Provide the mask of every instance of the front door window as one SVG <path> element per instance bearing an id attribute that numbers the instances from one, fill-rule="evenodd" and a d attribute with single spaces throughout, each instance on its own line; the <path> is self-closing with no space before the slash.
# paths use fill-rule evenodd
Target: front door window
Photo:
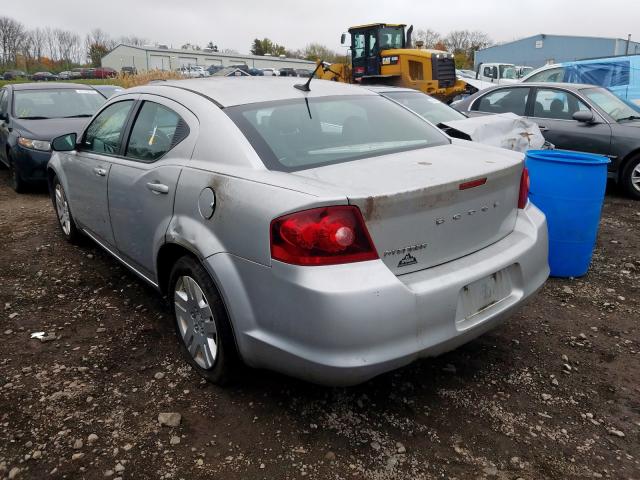
<path id="1" fill-rule="evenodd" d="M 130 111 L 133 105 L 133 99 L 112 104 L 103 110 L 92 122 L 86 131 L 82 143 L 82 150 L 85 151 L 110 155 L 117 155 L 120 151 L 122 132 Z"/>

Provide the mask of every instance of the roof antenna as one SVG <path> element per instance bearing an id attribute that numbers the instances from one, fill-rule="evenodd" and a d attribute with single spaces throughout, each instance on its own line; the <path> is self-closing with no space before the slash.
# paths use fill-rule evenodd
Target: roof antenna
<path id="1" fill-rule="evenodd" d="M 310 87 L 309 86 L 311 81 L 314 77 L 319 68 L 324 66 L 324 62 L 325 61 L 321 60 L 320 61 L 310 76 L 308 80 L 305 84 L 295 84 L 294 87 L 295 88 L 305 92 L 309 92 L 310 91 Z"/>

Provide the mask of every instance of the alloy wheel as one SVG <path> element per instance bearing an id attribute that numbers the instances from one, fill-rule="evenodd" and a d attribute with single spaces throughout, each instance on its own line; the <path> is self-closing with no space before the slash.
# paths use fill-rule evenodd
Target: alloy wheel
<path id="1" fill-rule="evenodd" d="M 55 187 L 55 199 L 56 209 L 59 221 L 62 229 L 65 235 L 68 236 L 71 234 L 71 222 L 68 203 L 62 186 L 58 183 Z"/>
<path id="2" fill-rule="evenodd" d="M 639 192 L 640 192 L 640 163 L 638 163 L 632 171 L 631 174 L 631 184 L 634 189 Z"/>
<path id="3" fill-rule="evenodd" d="M 211 369 L 215 364 L 218 348 L 218 338 L 216 325 L 210 305 L 203 291 L 195 280 L 189 276 L 180 276 L 176 282 L 174 292 L 174 306 L 178 327 L 184 343 L 194 361 L 202 368 L 206 370 Z"/>

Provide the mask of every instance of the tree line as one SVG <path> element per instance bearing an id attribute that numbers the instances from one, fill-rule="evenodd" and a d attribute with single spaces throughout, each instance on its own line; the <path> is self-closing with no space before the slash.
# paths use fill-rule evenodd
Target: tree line
<path id="1" fill-rule="evenodd" d="M 74 31 L 48 27 L 28 29 L 20 22 L 6 16 L 0 16 L 0 71 L 15 68 L 31 71 L 40 70 L 60 70 L 79 65 L 99 66 L 102 57 L 120 43 L 137 46 L 145 45 L 150 43 L 148 39 L 136 36 L 112 37 L 98 27 L 83 37 Z M 421 42 L 422 47 L 449 51 L 454 54 L 457 68 L 467 68 L 473 65 L 474 52 L 494 43 L 487 34 L 481 31 L 456 30 L 444 35 L 430 29 L 417 29 L 414 34 L 414 42 Z M 270 55 L 276 57 L 283 55 L 290 58 L 300 58 L 314 61 L 320 59 L 333 63 L 345 61 L 349 50 L 335 51 L 320 43 L 311 43 L 300 49 L 290 49 L 267 38 L 261 39 L 255 38 L 251 45 L 250 50 L 253 55 Z M 237 50 L 221 49 L 211 40 L 205 48 L 217 52 L 237 54 Z M 198 44 L 186 43 L 180 46 L 184 49 L 202 50 Z"/>
<path id="2" fill-rule="evenodd" d="M 444 50 L 454 54 L 457 68 L 472 68 L 474 63 L 474 55 L 476 51 L 486 48 L 494 44 L 494 43 L 488 34 L 482 31 L 458 30 L 451 31 L 447 35 L 443 35 L 436 31 L 429 29 L 418 29 L 414 35 L 414 40 L 423 42 L 424 48 Z"/>
<path id="3" fill-rule="evenodd" d="M 29 29 L 14 19 L 4 16 L 0 16 L 0 69 L 5 70 L 12 68 L 24 69 L 30 71 L 42 69 L 67 69 L 77 65 L 86 65 L 99 66 L 101 57 L 119 43 L 123 43 L 139 46 L 149 43 L 147 39 L 135 36 L 124 36 L 116 38 L 112 38 L 105 32 L 98 28 L 93 30 L 84 37 L 73 31 L 48 27 Z"/>

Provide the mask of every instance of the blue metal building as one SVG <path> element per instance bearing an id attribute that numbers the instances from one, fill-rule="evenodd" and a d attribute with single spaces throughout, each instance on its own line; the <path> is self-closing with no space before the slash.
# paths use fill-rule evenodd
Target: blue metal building
<path id="1" fill-rule="evenodd" d="M 557 63 L 597 57 L 606 57 L 629 54 L 640 54 L 640 43 L 623 39 L 539 34 L 530 37 L 489 47 L 475 52 L 475 68 L 481 63 L 507 63 L 537 68 L 546 64 Z"/>

